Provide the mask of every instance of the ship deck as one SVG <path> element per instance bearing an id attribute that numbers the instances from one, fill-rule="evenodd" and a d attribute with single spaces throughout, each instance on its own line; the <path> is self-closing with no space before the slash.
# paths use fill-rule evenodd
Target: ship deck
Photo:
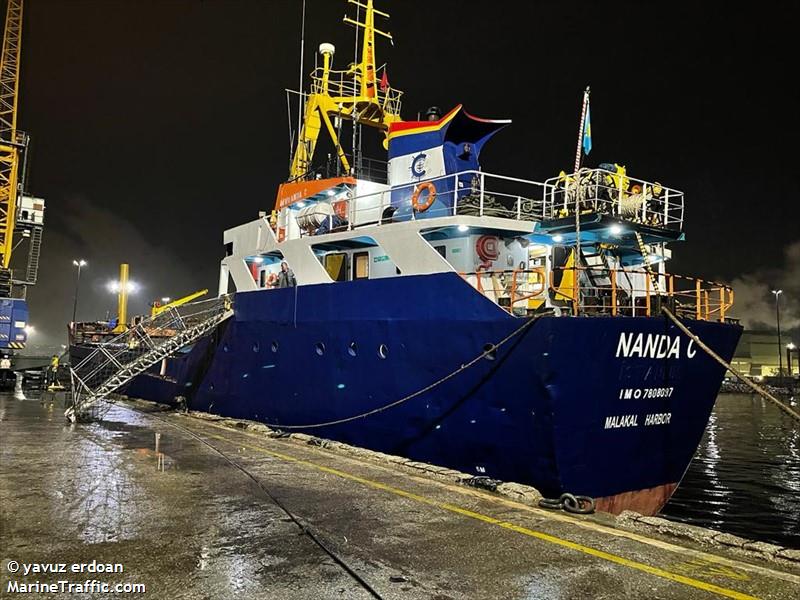
<path id="1" fill-rule="evenodd" d="M 83 428 L 65 425 L 59 398 L 51 395 L 22 401 L 1 395 L 0 428 L 5 449 L 0 478 L 4 556 L 1 584 L 64 580 L 144 583 L 154 597 L 219 598 L 236 595 L 249 598 L 597 598 L 646 597 L 669 598 L 794 598 L 800 585 L 800 552 L 786 555 L 790 560 L 766 560 L 729 547 L 622 528 L 610 515 L 579 517 L 542 510 L 530 504 L 422 474 L 401 465 L 310 445 L 297 438 L 276 438 L 235 428 L 236 424 L 162 411 L 147 403 L 121 402 L 102 421 Z M 23 563 L 122 563 L 124 574 L 22 575 L 9 573 L 9 560 Z"/>

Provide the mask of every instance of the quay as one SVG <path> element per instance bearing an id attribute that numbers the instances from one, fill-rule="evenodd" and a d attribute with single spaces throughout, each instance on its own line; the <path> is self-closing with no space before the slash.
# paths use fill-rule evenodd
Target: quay
<path id="1" fill-rule="evenodd" d="M 17 597 L 8 586 L 65 580 L 145 584 L 144 597 L 167 598 L 513 598 L 797 598 L 800 593 L 800 562 L 768 559 L 687 539 L 624 529 L 612 515 L 574 516 L 546 510 L 485 491 L 414 473 L 395 465 L 250 431 L 139 402 L 119 401 L 100 422 L 78 424 L 65 423 L 62 397 L 49 394 L 20 401 L 7 394 L 0 396 L 1 597 Z M 10 572 L 10 566 L 38 564 L 93 564 L 122 565 L 122 572 L 53 574 Z M 57 594 L 22 594 L 26 597 L 62 597 Z M 76 597 L 110 597 L 90 592 Z"/>

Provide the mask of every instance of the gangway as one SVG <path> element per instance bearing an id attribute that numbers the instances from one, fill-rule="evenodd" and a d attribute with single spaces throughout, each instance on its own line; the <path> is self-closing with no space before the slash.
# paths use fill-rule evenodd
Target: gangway
<path id="1" fill-rule="evenodd" d="M 107 396 L 119 389 L 135 377 L 182 348 L 196 341 L 209 333 L 221 323 L 233 315 L 231 296 L 221 296 L 214 299 L 186 304 L 179 307 L 171 307 L 155 316 L 143 320 L 111 339 L 99 345 L 85 358 L 70 368 L 72 404 L 65 412 L 67 419 L 72 422 L 95 420 L 104 416 L 111 406 Z"/>

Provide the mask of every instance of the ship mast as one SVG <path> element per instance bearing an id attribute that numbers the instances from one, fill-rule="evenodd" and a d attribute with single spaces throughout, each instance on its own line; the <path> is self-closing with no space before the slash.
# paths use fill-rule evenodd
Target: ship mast
<path id="1" fill-rule="evenodd" d="M 400 121 L 400 91 L 391 88 L 388 84 L 379 87 L 376 80 L 375 34 L 391 40 L 391 34 L 375 28 L 375 15 L 388 19 L 389 14 L 376 10 L 373 6 L 373 0 L 366 0 L 366 4 L 353 0 L 347 1 L 365 10 L 363 22 L 345 17 L 344 22 L 363 30 L 363 39 L 360 59 L 347 70 L 338 71 L 331 68 L 335 49 L 331 43 L 320 44 L 319 51 L 323 58 L 323 66 L 314 70 L 311 76 L 312 85 L 306 101 L 303 122 L 293 156 L 290 169 L 290 180 L 298 180 L 310 177 L 314 153 L 320 132 L 324 126 L 333 142 L 339 162 L 345 173 L 351 173 L 351 165 L 342 147 L 333 119 L 345 119 L 353 121 L 353 126 L 366 125 L 386 132 L 390 123 Z"/>

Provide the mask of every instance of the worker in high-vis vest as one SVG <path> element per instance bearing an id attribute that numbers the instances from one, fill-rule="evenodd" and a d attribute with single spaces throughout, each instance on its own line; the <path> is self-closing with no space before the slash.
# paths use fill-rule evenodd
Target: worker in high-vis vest
<path id="1" fill-rule="evenodd" d="M 57 386 L 58 382 L 57 376 L 59 367 L 59 356 L 54 354 L 51 359 L 49 367 L 47 373 L 47 382 L 49 390 L 53 389 Z"/>

